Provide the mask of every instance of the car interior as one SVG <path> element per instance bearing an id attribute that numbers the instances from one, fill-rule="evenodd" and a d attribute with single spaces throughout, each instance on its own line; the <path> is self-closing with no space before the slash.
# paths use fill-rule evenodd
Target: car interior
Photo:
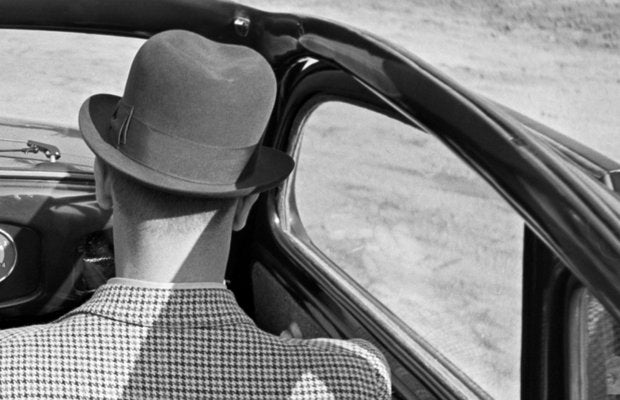
<path id="1" fill-rule="evenodd" d="M 38 179 L 33 181 L 16 179 L 8 184 L 3 184 L 0 206 L 2 213 L 0 227 L 2 266 L 4 279 L 0 282 L 0 328 L 6 328 L 49 321 L 86 301 L 96 288 L 115 275 L 112 239 L 113 232 L 110 212 L 99 209 L 94 198 L 92 182 L 87 179 L 82 181 Z M 227 273 L 228 286 L 236 295 L 248 314 L 254 317 L 263 328 L 274 333 L 282 332 L 294 321 L 298 323 L 306 337 L 325 336 L 324 332 L 305 313 L 260 262 L 253 260 L 251 256 L 239 256 L 252 253 L 246 251 L 253 227 L 250 223 L 247 230 L 235 235 L 232 254 Z"/>

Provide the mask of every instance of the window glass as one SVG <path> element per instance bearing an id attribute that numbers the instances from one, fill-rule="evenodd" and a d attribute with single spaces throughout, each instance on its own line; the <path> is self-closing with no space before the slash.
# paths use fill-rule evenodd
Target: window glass
<path id="1" fill-rule="evenodd" d="M 294 191 L 301 221 L 314 245 L 421 336 L 456 368 L 493 397 L 504 399 L 519 398 L 521 317 L 523 222 L 489 185 L 433 136 L 383 115 L 347 103 L 329 102 L 322 104 L 311 113 L 302 129 L 302 142 L 298 161 Z"/>
<path id="2" fill-rule="evenodd" d="M 571 399 L 610 400 L 620 399 L 620 325 L 594 296 L 587 289 L 583 288 L 576 291 L 573 297 L 572 308 L 572 323 L 570 331 L 571 376 Z"/>

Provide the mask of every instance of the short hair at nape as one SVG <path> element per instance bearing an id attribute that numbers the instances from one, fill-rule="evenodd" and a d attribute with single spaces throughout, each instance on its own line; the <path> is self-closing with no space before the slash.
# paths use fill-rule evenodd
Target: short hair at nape
<path id="1" fill-rule="evenodd" d="M 203 229 L 216 218 L 220 218 L 229 213 L 236 204 L 236 200 L 229 198 L 218 199 L 214 198 L 192 197 L 159 190 L 149 187 L 122 173 L 112 169 L 112 186 L 114 194 L 115 211 L 119 211 L 132 223 L 137 227 L 144 223 L 155 224 L 161 229 L 171 233 L 178 232 L 192 231 L 198 229 Z"/>

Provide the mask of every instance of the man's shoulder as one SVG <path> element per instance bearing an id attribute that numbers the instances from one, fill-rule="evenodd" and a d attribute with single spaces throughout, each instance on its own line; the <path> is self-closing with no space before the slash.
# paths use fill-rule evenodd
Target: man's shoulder
<path id="1" fill-rule="evenodd" d="M 71 334 L 75 331 L 85 334 L 87 316 L 67 314 L 54 321 L 45 323 L 25 326 L 0 330 L 0 348 L 7 348 L 15 345 L 26 346 L 30 343 L 40 346 L 48 342 L 53 343 L 59 339 L 65 338 L 68 335 L 74 338 Z M 50 337 L 42 342 L 41 340 Z"/>
<path id="2" fill-rule="evenodd" d="M 375 398 L 380 399 L 391 399 L 391 384 L 389 367 L 384 356 L 376 347 L 366 340 L 360 339 L 343 340 L 326 338 L 318 338 L 316 339 L 289 339 L 291 343 L 310 349 L 312 356 L 319 364 L 321 359 L 325 360 L 338 369 L 340 378 L 353 377 L 357 380 L 365 381 L 372 390 Z"/>
<path id="3" fill-rule="evenodd" d="M 0 347 L 6 346 L 15 341 L 20 341 L 46 330 L 48 326 L 47 324 L 42 324 L 40 325 L 33 325 L 22 327 L 12 328 L 8 329 L 0 330 Z"/>

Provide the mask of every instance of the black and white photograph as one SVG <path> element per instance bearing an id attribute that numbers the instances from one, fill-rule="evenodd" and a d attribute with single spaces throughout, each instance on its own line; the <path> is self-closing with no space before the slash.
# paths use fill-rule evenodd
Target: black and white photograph
<path id="1" fill-rule="evenodd" d="M 542 400 L 620 400 L 620 0 L 238 0 L 0 0 L 0 399 L 149 399 L 432 400 L 455 399 Z"/>

